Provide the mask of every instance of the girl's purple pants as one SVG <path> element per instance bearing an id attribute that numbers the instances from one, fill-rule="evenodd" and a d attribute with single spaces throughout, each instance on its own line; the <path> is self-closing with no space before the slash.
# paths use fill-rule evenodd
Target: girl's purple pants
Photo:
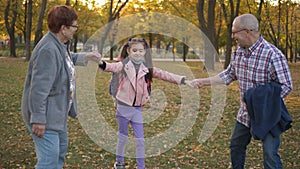
<path id="1" fill-rule="evenodd" d="M 119 162 L 124 162 L 124 154 L 125 148 L 128 138 L 128 128 L 129 124 L 130 124 L 133 130 L 136 144 L 136 160 L 138 168 L 139 169 L 144 169 L 145 167 L 145 162 L 144 158 L 145 154 L 144 137 L 143 124 L 142 107 L 135 107 L 117 104 L 117 109 L 116 116 L 118 124 L 118 142 L 116 150 L 116 161 Z"/>

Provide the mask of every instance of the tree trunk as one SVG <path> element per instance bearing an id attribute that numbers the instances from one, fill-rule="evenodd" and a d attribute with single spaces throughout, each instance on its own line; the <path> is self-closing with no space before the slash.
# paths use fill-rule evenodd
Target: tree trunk
<path id="1" fill-rule="evenodd" d="M 116 37 L 118 33 L 118 22 L 119 16 L 117 16 L 117 20 L 116 18 L 113 23 L 114 23 L 113 27 L 114 26 L 112 30 L 114 31 L 111 33 L 110 40 L 110 48 L 111 46 L 110 51 L 110 60 L 113 60 L 114 56 L 114 49 L 115 51 L 114 46 L 114 42 Z"/>
<path id="2" fill-rule="evenodd" d="M 72 51 L 75 53 L 77 53 L 77 49 L 78 39 L 78 34 L 76 34 L 78 33 L 74 34 L 73 39 L 73 47 Z"/>
<path id="3" fill-rule="evenodd" d="M 279 49 L 280 45 L 280 33 L 281 19 L 281 0 L 278 0 L 278 16 L 277 27 L 278 25 L 277 30 L 277 38 L 276 45 Z"/>
<path id="4" fill-rule="evenodd" d="M 216 49 L 218 45 L 216 41 L 216 37 L 215 22 L 215 10 L 216 0 L 212 0 L 208 1 L 208 10 L 207 15 L 204 14 L 204 7 L 205 1 L 203 0 L 198 0 L 197 6 L 197 10 L 199 25 L 201 30 L 207 37 L 210 41 L 214 48 Z M 205 44 L 205 49 L 204 47 L 205 53 L 205 65 L 206 69 L 214 70 L 215 50 L 212 50 L 211 45 L 206 43 Z M 207 20 L 205 20 L 204 16 L 206 16 L 207 16 Z"/>
<path id="5" fill-rule="evenodd" d="M 156 46 L 156 52 L 157 54 L 161 54 L 161 41 L 158 39 L 155 46 Z"/>
<path id="6" fill-rule="evenodd" d="M 167 54 L 169 50 L 171 43 L 171 41 L 168 41 L 168 42 L 165 49 L 165 54 Z"/>
<path id="7" fill-rule="evenodd" d="M 37 26 L 35 33 L 34 46 L 37 44 L 42 37 L 43 35 L 42 31 L 43 27 L 43 21 L 46 8 L 47 4 L 47 0 L 42 0 L 42 2 L 39 15 Z"/>
<path id="8" fill-rule="evenodd" d="M 70 6 L 71 4 L 70 5 L 70 0 L 66 0 L 66 1 L 65 5 Z"/>
<path id="9" fill-rule="evenodd" d="M 149 44 L 150 50 L 152 48 L 153 44 L 153 37 L 152 33 L 149 33 Z"/>
<path id="10" fill-rule="evenodd" d="M 230 63 L 232 51 L 232 40 L 231 36 L 232 32 L 232 23 L 235 17 L 239 15 L 240 0 L 237 0 L 235 6 L 233 0 L 229 0 L 229 9 L 227 9 L 225 4 L 222 1 L 221 6 L 224 14 L 224 18 L 226 23 L 227 29 L 227 37 L 225 57 L 224 69 L 226 69 Z"/>
<path id="11" fill-rule="evenodd" d="M 101 37 L 100 43 L 98 45 L 98 52 L 101 54 L 103 54 L 103 49 L 105 41 L 107 38 L 114 23 L 113 21 L 118 18 L 121 11 L 125 6 L 129 0 L 127 0 L 124 2 L 122 2 L 122 4 L 118 9 L 118 5 L 117 4 L 115 9 L 113 9 L 113 0 L 111 0 L 110 3 L 109 16 L 108 20 L 108 24 L 107 26 L 104 34 L 103 37 Z M 118 1 L 119 4 L 122 1 Z"/>
<path id="12" fill-rule="evenodd" d="M 27 17 L 26 28 L 25 45 L 25 53 L 26 61 L 29 61 L 31 53 L 31 37 L 32 21 L 32 5 L 33 1 L 32 0 L 28 0 Z"/>
<path id="13" fill-rule="evenodd" d="M 289 23 L 290 25 L 289 20 L 289 8 L 288 10 L 289 6 L 287 1 L 286 3 L 286 10 L 285 8 L 286 16 L 285 31 L 285 37 L 286 35 L 285 44 L 285 53 L 284 51 L 286 58 L 287 59 L 288 59 L 288 55 L 289 43 Z"/>
<path id="14" fill-rule="evenodd" d="M 16 52 L 15 32 L 15 25 L 17 17 L 17 2 L 19 1 L 13 0 L 7 0 L 7 4 L 5 8 L 4 17 L 5 21 L 5 25 L 10 38 L 9 40 L 10 50 L 10 56 L 15 57 L 17 57 Z M 12 13 L 12 17 L 9 12 L 11 9 Z M 11 16 L 11 19 L 9 19 L 9 16 Z M 9 24 L 9 20 L 11 21 Z"/>
<path id="15" fill-rule="evenodd" d="M 219 9 L 218 22 L 219 24 L 215 26 L 217 27 L 216 34 L 215 38 L 216 36 L 216 40 L 217 46 L 216 50 L 219 54 L 219 44 L 218 46 L 219 42 L 220 35 L 221 33 L 223 19 L 222 21 L 222 11 L 223 10 Z M 218 54 L 215 58 L 215 62 L 220 62 L 220 55 Z"/>
<path id="16" fill-rule="evenodd" d="M 74 33 L 73 40 L 73 44 L 72 48 L 71 48 L 74 53 L 78 52 L 77 51 L 78 36 L 77 32 L 75 35 Z M 78 6 L 78 0 L 76 0 L 74 4 L 74 8 Z M 70 6 L 70 0 L 66 0 L 66 5 Z"/>
<path id="17" fill-rule="evenodd" d="M 259 7 L 257 13 L 257 17 L 259 24 L 261 21 L 261 16 L 263 4 L 264 4 L 264 0 L 260 0 L 260 2 Z"/>
<path id="18" fill-rule="evenodd" d="M 294 26 L 294 30 L 295 34 L 294 39 L 295 42 L 294 55 L 293 61 L 296 62 L 297 61 L 298 51 L 298 35 L 297 28 L 298 24 L 296 24 L 298 20 L 298 19 L 296 16 L 294 23 L 295 23 Z"/>
<path id="19" fill-rule="evenodd" d="M 270 29 L 267 29 L 267 34 L 271 40 L 271 44 L 272 43 L 276 46 L 277 46 L 278 38 L 277 38 L 273 24 L 271 21 L 268 21 L 268 22 Z M 265 9 L 267 17 L 268 18 L 270 18 L 270 10 L 268 4 L 269 3 L 265 3 Z"/>
<path id="20" fill-rule="evenodd" d="M 189 46 L 186 45 L 187 39 L 188 38 L 183 38 L 183 60 L 185 63 L 187 55 L 188 54 Z"/>

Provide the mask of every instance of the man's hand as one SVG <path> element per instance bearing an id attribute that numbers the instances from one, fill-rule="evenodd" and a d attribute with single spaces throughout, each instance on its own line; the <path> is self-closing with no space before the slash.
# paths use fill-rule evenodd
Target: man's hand
<path id="1" fill-rule="evenodd" d="M 193 88 L 200 88 L 204 86 L 205 86 L 204 79 L 200 79 L 202 78 L 198 79 L 195 79 L 191 81 L 191 85 L 195 87 Z"/>
<path id="2" fill-rule="evenodd" d="M 226 83 L 224 82 L 223 81 L 219 76 L 220 75 L 216 75 L 208 78 L 201 78 L 192 80 L 191 85 L 195 86 L 197 88 L 201 88 L 205 86 L 216 85 L 221 85 Z"/>

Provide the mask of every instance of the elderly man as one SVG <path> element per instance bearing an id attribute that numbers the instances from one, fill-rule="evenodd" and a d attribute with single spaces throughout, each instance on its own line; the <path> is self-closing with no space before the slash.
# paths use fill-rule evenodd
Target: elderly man
<path id="1" fill-rule="evenodd" d="M 252 89 L 262 85 L 273 83 L 278 84 L 280 89 L 278 96 L 279 100 L 285 97 L 292 91 L 292 81 L 286 58 L 280 50 L 265 40 L 259 31 L 259 23 L 256 17 L 250 14 L 244 14 L 234 18 L 232 29 L 232 38 L 237 42 L 238 46 L 232 55 L 231 61 L 227 69 L 215 76 L 207 78 L 196 79 L 192 81 L 192 85 L 199 88 L 211 85 L 224 84 L 228 85 L 233 81 L 238 80 L 239 84 L 241 101 L 234 130 L 232 134 L 230 146 L 232 167 L 236 169 L 244 168 L 246 153 L 246 148 L 253 136 L 251 122 L 251 113 L 249 113 L 249 105 L 245 103 L 245 95 L 249 89 Z M 269 129 L 264 136 L 261 138 L 263 145 L 264 168 L 270 168 L 275 169 L 282 168 L 282 165 L 278 150 L 280 143 L 280 135 L 276 135 Z M 274 124 L 278 122 L 272 122 L 266 122 Z M 264 121 L 259 122 L 264 125 Z M 284 107 L 285 107 L 284 102 L 282 102 Z"/>

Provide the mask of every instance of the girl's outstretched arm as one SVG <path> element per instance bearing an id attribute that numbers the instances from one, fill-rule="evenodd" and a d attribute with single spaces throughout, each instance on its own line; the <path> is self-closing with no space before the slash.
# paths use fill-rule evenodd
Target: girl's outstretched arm
<path id="1" fill-rule="evenodd" d="M 104 71 L 107 72 L 120 72 L 123 68 L 123 63 L 121 62 L 112 63 L 106 62 L 101 60 L 99 63 L 99 68 Z"/>
<path id="2" fill-rule="evenodd" d="M 172 83 L 179 84 L 185 84 L 185 76 L 181 76 L 176 74 L 165 71 L 155 67 L 153 67 L 153 77 L 162 80 Z"/>

